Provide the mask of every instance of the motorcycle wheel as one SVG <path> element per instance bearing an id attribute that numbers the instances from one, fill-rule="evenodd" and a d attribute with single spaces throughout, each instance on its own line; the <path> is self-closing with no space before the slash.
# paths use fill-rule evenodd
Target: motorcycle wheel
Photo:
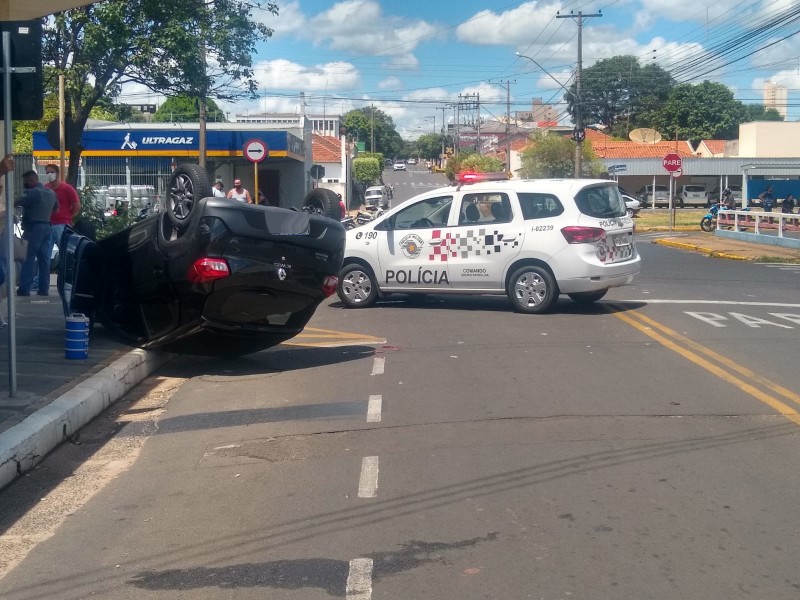
<path id="1" fill-rule="evenodd" d="M 708 232 L 712 232 L 714 228 L 714 223 L 712 217 L 706 216 L 701 219 L 700 226 L 703 231 Z"/>

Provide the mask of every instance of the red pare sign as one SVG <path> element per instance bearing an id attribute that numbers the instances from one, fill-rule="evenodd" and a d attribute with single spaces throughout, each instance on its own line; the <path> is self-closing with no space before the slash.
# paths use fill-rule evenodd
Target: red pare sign
<path id="1" fill-rule="evenodd" d="M 676 153 L 669 153 L 663 158 L 662 163 L 665 170 L 672 172 L 682 169 L 682 159 L 680 155 Z"/>

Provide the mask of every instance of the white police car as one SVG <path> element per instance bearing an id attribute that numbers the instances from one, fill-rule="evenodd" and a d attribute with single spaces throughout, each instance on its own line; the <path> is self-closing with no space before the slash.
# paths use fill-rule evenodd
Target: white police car
<path id="1" fill-rule="evenodd" d="M 634 244 L 634 226 L 615 182 L 604 180 L 508 180 L 505 174 L 459 174 L 459 184 L 430 191 L 406 201 L 372 222 L 347 232 L 344 263 L 339 277 L 338 296 L 347 307 L 368 307 L 386 293 L 409 293 L 506 294 L 518 312 L 539 313 L 549 310 L 562 292 L 578 303 L 591 303 L 603 297 L 609 288 L 629 284 L 640 271 L 640 259 Z"/>

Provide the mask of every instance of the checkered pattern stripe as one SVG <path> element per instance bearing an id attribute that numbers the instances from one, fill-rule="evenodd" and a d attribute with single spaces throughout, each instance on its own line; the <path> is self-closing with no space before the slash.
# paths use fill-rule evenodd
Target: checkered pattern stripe
<path id="1" fill-rule="evenodd" d="M 441 240 L 440 244 L 431 246 L 429 260 L 444 262 L 451 258 L 459 258 L 466 259 L 472 256 L 486 256 L 499 253 L 505 248 L 516 248 L 519 244 L 518 239 L 504 240 L 504 234 L 496 230 L 491 230 L 484 228 L 478 228 L 446 233 L 441 230 L 433 230 L 432 235 L 432 240 Z"/>

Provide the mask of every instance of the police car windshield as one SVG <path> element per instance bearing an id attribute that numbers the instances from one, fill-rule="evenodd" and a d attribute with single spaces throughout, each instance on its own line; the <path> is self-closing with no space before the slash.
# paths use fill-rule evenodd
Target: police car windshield
<path id="1" fill-rule="evenodd" d="M 616 185 L 599 185 L 582 189 L 576 196 L 575 200 L 578 208 L 582 213 L 589 216 L 598 218 L 621 217 L 626 214 L 626 206 L 620 195 Z"/>

